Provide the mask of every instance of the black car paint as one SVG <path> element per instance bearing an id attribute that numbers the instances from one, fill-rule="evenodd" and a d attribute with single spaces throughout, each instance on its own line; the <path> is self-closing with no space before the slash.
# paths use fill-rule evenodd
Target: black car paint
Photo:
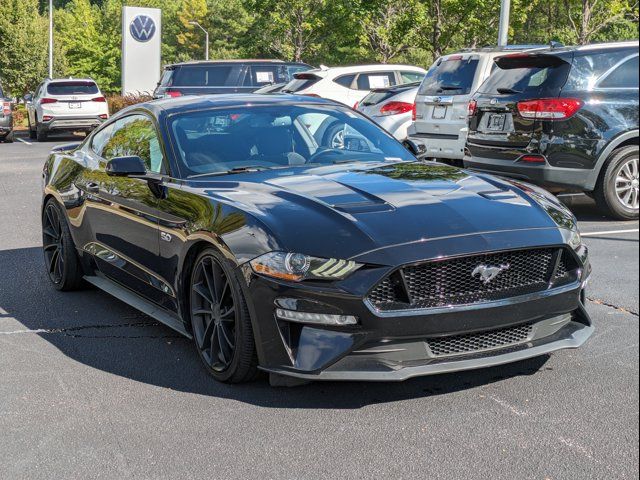
<path id="1" fill-rule="evenodd" d="M 0 141 L 2 141 L 13 133 L 13 114 L 11 110 L 8 114 L 4 114 L 2 106 L 3 102 L 10 102 L 10 99 L 4 97 L 4 95 L 1 83 L 0 84 Z"/>
<path id="2" fill-rule="evenodd" d="M 91 151 L 90 138 L 75 150 L 72 146 L 53 152 L 44 166 L 44 202 L 53 196 L 65 209 L 86 275 L 105 275 L 184 322 L 184 330 L 190 329 L 185 294 L 189 265 L 202 246 L 216 247 L 235 268 L 250 309 L 260 365 L 265 370 L 293 375 L 315 375 L 362 345 L 393 339 L 411 339 L 480 331 L 573 312 L 572 326 L 582 325 L 590 335 L 590 321 L 581 304 L 582 284 L 591 271 L 584 246 L 574 254 L 582 268 L 572 284 L 547 296 L 536 296 L 503 305 L 489 305 L 386 317 L 377 315 L 362 300 L 380 279 L 400 266 L 441 258 L 495 251 L 566 245 L 576 219 L 557 203 L 539 204 L 527 186 L 442 165 L 415 161 L 297 167 L 186 180 L 171 177 L 177 170 L 166 119 L 169 115 L 194 109 L 275 102 L 330 103 L 305 97 L 255 95 L 161 101 L 130 108 L 109 121 L 132 112 L 142 112 L 155 119 L 167 163 L 160 187 L 152 190 L 146 179 L 108 176 L 105 171 L 106 162 Z M 300 252 L 321 257 L 353 259 L 368 266 L 339 282 L 312 281 L 296 284 L 255 275 L 247 262 L 264 253 L 277 250 Z M 274 318 L 274 305 L 293 301 L 312 311 L 352 314 L 361 321 L 358 326 L 322 328 L 282 322 Z M 291 354 L 294 337 L 296 355 Z"/>
<path id="3" fill-rule="evenodd" d="M 583 103 L 582 108 L 569 119 L 561 121 L 545 121 L 525 119 L 517 114 L 516 102 L 532 98 L 526 94 L 509 94 L 497 95 L 478 93 L 472 98 L 477 102 L 476 114 L 469 119 L 469 131 L 467 141 L 468 155 L 465 159 L 465 166 L 482 171 L 516 177 L 560 191 L 592 191 L 595 187 L 602 165 L 613 149 L 629 144 L 638 144 L 639 132 L 639 90 L 627 89 L 588 90 L 565 85 L 549 96 L 580 99 Z M 600 49 L 596 48 L 581 50 L 573 48 L 551 49 L 530 55 L 556 59 L 575 69 L 577 58 L 605 54 L 612 51 L 611 47 L 604 46 Z M 485 112 L 505 112 L 514 124 L 512 130 L 496 141 L 496 136 L 483 132 L 480 124 Z M 539 154 L 545 156 L 546 164 L 532 166 L 516 162 L 523 154 Z M 629 55 L 637 54 L 637 46 L 626 46 L 617 49 Z"/>

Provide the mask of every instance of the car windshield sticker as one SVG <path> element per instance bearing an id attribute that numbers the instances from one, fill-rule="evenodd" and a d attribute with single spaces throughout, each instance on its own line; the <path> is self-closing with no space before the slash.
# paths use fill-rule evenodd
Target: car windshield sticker
<path id="1" fill-rule="evenodd" d="M 272 71 L 257 71 L 256 74 L 256 79 L 257 83 L 274 83 L 274 75 Z"/>
<path id="2" fill-rule="evenodd" d="M 378 88 L 382 88 L 389 87 L 390 85 L 389 77 L 386 75 L 383 75 L 379 76 L 369 76 L 369 85 L 371 89 Z"/>

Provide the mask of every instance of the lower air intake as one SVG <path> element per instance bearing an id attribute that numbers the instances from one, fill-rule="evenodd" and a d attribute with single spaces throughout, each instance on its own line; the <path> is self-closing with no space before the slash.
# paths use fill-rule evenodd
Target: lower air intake
<path id="1" fill-rule="evenodd" d="M 530 337 L 533 331 L 533 324 L 529 323 L 521 325 L 487 332 L 452 336 L 440 338 L 433 338 L 426 341 L 433 356 L 440 357 L 480 352 L 485 351 L 508 347 L 526 342 Z"/>

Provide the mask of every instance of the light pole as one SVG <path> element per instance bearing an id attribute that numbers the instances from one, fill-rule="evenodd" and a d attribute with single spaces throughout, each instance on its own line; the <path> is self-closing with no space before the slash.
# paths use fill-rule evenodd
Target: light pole
<path id="1" fill-rule="evenodd" d="M 510 0 L 501 0 L 501 7 L 499 28 L 498 39 L 498 46 L 503 47 L 507 46 L 508 42 L 509 16 L 510 18 Z"/>
<path id="2" fill-rule="evenodd" d="M 53 78 L 53 0 L 49 0 L 49 78 Z"/>
<path id="3" fill-rule="evenodd" d="M 189 24 L 192 25 L 199 27 L 204 33 L 205 35 L 205 60 L 209 60 L 209 35 L 208 31 L 201 26 L 198 22 L 194 21 L 190 21 Z"/>

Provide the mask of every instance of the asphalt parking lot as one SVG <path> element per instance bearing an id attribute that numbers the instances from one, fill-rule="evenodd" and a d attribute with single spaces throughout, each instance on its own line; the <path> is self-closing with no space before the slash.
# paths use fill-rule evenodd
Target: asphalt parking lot
<path id="1" fill-rule="evenodd" d="M 473 372 L 415 379 L 400 384 L 318 383 L 292 389 L 273 389 L 264 379 L 249 385 L 226 386 L 213 382 L 202 369 L 191 342 L 98 290 L 59 294 L 51 288 L 43 271 L 39 219 L 41 166 L 49 148 L 74 139 L 57 137 L 44 144 L 31 143 L 23 135 L 18 143 L 0 145 L 0 479 L 173 478 L 418 478 L 441 479 L 475 478 L 508 479 L 632 479 L 638 477 L 638 222 L 615 222 L 602 217 L 584 195 L 564 198 L 577 215 L 595 267 L 587 305 L 597 330 L 588 344 L 578 351 L 565 351 L 525 362 Z"/>

